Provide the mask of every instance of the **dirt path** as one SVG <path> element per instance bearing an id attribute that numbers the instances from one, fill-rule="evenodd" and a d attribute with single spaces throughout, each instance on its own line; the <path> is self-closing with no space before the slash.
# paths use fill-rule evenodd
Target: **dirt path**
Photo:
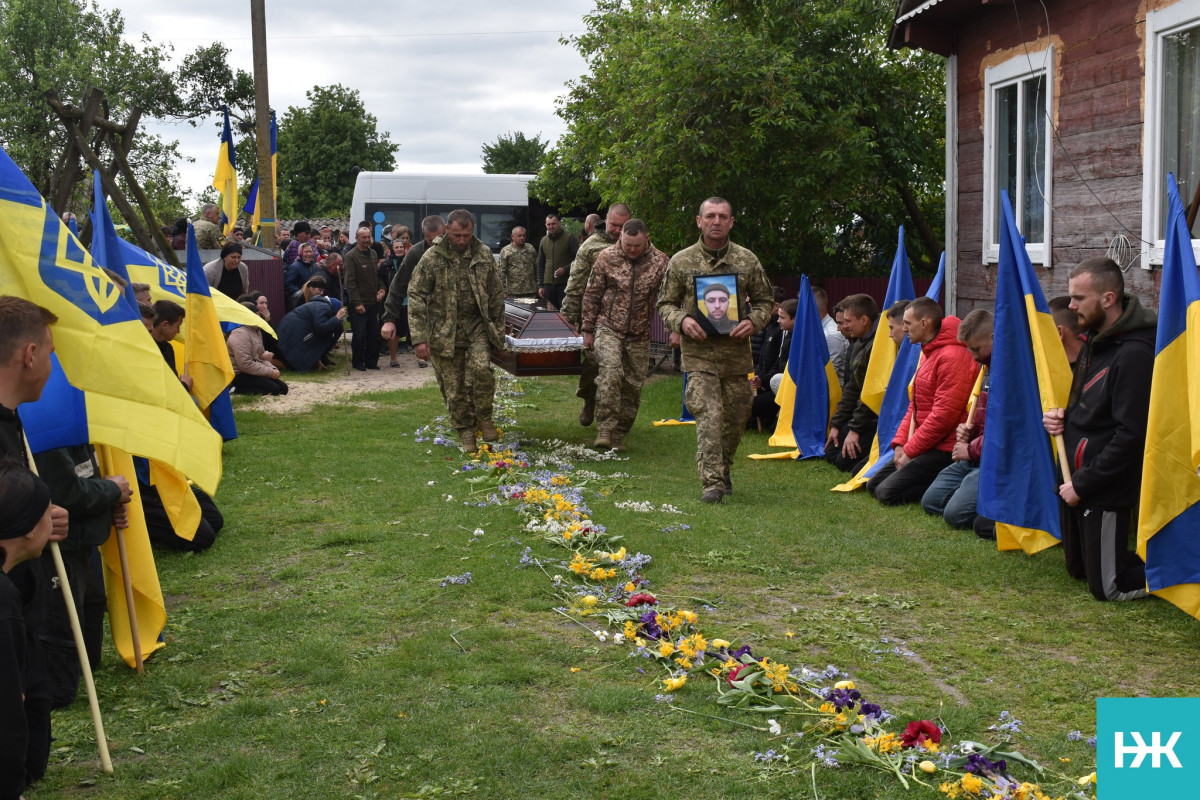
<path id="1" fill-rule="evenodd" d="M 369 392 L 394 390 L 420 387 L 435 381 L 432 367 L 420 369 L 412 354 L 399 355 L 400 368 L 390 368 L 386 356 L 380 359 L 381 369 L 362 372 L 350 370 L 348 374 L 343 359 L 349 357 L 348 352 L 333 354 L 339 362 L 323 375 L 332 375 L 334 379 L 315 382 L 304 380 L 291 380 L 292 376 L 286 373 L 282 377 L 289 385 L 289 393 L 285 396 L 263 397 L 245 405 L 244 409 L 279 414 L 287 414 L 306 411 L 319 404 L 333 402 L 339 398 Z"/>

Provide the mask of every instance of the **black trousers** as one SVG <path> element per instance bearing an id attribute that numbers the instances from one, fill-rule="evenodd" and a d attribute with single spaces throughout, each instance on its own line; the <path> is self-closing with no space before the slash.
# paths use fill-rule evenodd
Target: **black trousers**
<path id="1" fill-rule="evenodd" d="M 1075 579 L 1086 581 L 1091 594 L 1099 601 L 1121 601 L 1139 599 L 1147 596 L 1145 566 L 1140 557 L 1128 547 L 1134 514 L 1132 510 L 1105 511 L 1077 506 L 1071 507 L 1060 501 L 1060 520 L 1063 537 L 1062 541 L 1068 574 Z"/>
<path id="2" fill-rule="evenodd" d="M 177 535 L 166 512 L 157 489 L 139 482 L 139 486 L 149 537 L 152 543 L 177 550 L 198 552 L 211 547 L 223 526 L 223 516 L 211 498 L 199 488 L 191 487 L 201 509 L 201 520 L 191 541 Z"/>
<path id="3" fill-rule="evenodd" d="M 835 446 L 831 443 L 825 450 L 825 460 L 843 472 L 856 473 L 859 465 L 869 453 L 871 445 L 876 433 L 876 426 L 872 425 L 869 429 L 861 432 L 859 441 L 860 449 L 859 455 L 854 458 L 843 457 L 841 444 Z M 849 432 L 848 428 L 843 432 L 841 432 L 840 439 L 844 442 L 845 437 Z"/>
<path id="4" fill-rule="evenodd" d="M 75 700 L 83 676 L 64 595 L 57 579 L 57 572 L 52 560 L 42 558 L 42 565 L 52 588 L 47 623 L 41 635 L 50 685 L 50 707 L 54 709 L 64 708 Z M 61 552 L 83 636 L 89 662 L 93 671 L 99 667 L 102 651 L 104 616 L 107 604 L 98 549 L 93 546 L 79 549 L 62 548 Z"/>
<path id="5" fill-rule="evenodd" d="M 546 302 L 553 305 L 555 309 L 561 309 L 565 295 L 566 285 L 543 285 Z"/>
<path id="6" fill-rule="evenodd" d="M 912 459 L 901 469 L 896 469 L 894 460 L 876 474 L 867 484 L 867 490 L 885 505 L 895 505 L 919 502 L 940 471 L 952 463 L 951 453 L 938 450 L 930 450 Z"/>
<path id="7" fill-rule="evenodd" d="M 357 368 L 375 367 L 378 359 L 380 344 L 380 327 L 378 305 L 373 303 L 364 306 L 365 312 L 360 314 L 353 308 L 349 308 L 352 334 L 352 365 Z"/>
<path id="8" fill-rule="evenodd" d="M 251 375 L 244 373 L 236 373 L 232 383 L 238 394 L 247 395 L 255 394 L 286 395 L 289 388 L 285 382 L 277 378 L 270 378 L 265 376 Z"/>

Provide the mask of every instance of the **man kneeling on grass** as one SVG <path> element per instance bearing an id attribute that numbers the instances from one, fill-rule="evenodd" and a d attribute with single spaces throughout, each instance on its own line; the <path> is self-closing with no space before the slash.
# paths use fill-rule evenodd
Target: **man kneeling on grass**
<path id="1" fill-rule="evenodd" d="M 977 375 L 977 366 L 968 350 L 956 338 L 960 320 L 955 316 L 944 317 L 941 307 L 930 298 L 922 297 L 911 302 L 904 311 L 904 326 L 910 342 L 922 346 L 922 358 L 913 380 L 912 397 L 907 411 L 891 443 L 894 450 L 894 459 L 868 482 L 867 488 L 882 504 L 893 505 L 919 501 L 940 471 L 952 463 L 951 453 L 956 442 L 956 427 L 966 420 L 966 406 Z"/>

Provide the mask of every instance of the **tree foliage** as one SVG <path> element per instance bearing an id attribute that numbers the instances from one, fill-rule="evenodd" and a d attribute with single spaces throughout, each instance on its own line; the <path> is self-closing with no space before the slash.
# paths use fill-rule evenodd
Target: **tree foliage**
<path id="1" fill-rule="evenodd" d="M 173 48 L 155 43 L 144 35 L 136 44 L 124 41 L 125 22 L 119 10 L 105 11 L 87 0 L 0 0 L 0 86 L 0 144 L 45 196 L 67 142 L 66 131 L 43 97 L 53 89 L 64 103 L 80 105 L 92 87 L 104 92 L 108 119 L 123 123 L 134 108 L 141 109 L 143 119 L 186 119 L 194 125 L 211 116 L 214 108 L 225 102 L 246 110 L 250 77 L 242 70 L 232 74 L 227 63 L 228 50 L 219 44 L 202 47 L 184 58 L 176 72 L 165 67 Z M 179 190 L 176 166 L 180 158 L 176 143 L 148 133 L 140 126 L 128 154 L 131 167 L 148 194 L 158 222 L 167 222 L 181 215 L 190 193 Z M 81 181 L 71 205 L 77 212 L 91 207 L 90 180 Z"/>
<path id="2" fill-rule="evenodd" d="M 327 87 L 317 87 L 306 92 L 307 102 L 303 107 L 290 107 L 278 122 L 277 144 L 280 154 L 278 173 L 280 188 L 278 213 L 282 216 L 314 217 L 345 214 L 349 208 L 358 171 L 386 171 L 394 169 L 398 145 L 390 142 L 388 133 L 377 131 L 377 118 L 366 111 L 358 91 L 337 84 Z"/>
<path id="3" fill-rule="evenodd" d="M 528 139 L 523 132 L 501 134 L 494 143 L 482 145 L 483 171 L 487 174 L 512 174 L 520 172 L 535 172 L 541 167 L 543 157 L 549 145 L 549 141 L 543 141 L 540 134 Z"/>
<path id="4" fill-rule="evenodd" d="M 569 131 L 546 157 L 536 190 L 548 199 L 567 201 L 578 197 L 584 174 L 605 202 L 626 201 L 650 226 L 657 245 L 674 250 L 695 242 L 694 214 L 700 201 L 711 194 L 730 198 L 739 221 L 734 240 L 753 248 L 770 271 L 833 275 L 867 270 L 877 253 L 891 254 L 898 224 L 908 222 L 910 255 L 926 265 L 935 264 L 941 248 L 943 121 L 941 61 L 925 54 L 895 53 L 884 47 L 895 3 L 885 0 L 600 0 L 594 13 L 584 18 L 588 31 L 570 40 L 587 61 L 591 73 L 569 84 L 558 110 Z"/>

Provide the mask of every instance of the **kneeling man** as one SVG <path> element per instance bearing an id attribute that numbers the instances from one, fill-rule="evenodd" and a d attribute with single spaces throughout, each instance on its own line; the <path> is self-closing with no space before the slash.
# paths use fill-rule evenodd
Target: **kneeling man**
<path id="1" fill-rule="evenodd" d="M 598 432 L 595 447 L 625 451 L 624 440 L 636 417 L 649 361 L 649 341 L 659 286 L 669 264 L 669 257 L 650 244 L 644 221 L 631 219 L 623 224 L 618 242 L 597 255 L 583 298 L 581 329 L 584 335 L 584 348 L 595 352 L 600 372 L 596 384 L 596 415 Z"/>

